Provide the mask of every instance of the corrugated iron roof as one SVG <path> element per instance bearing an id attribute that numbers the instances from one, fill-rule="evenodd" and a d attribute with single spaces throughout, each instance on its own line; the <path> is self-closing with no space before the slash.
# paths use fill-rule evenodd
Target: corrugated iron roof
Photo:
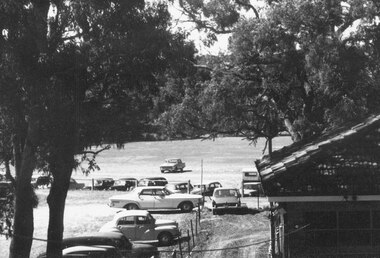
<path id="1" fill-rule="evenodd" d="M 285 147 L 277 151 L 274 151 L 270 157 L 267 155 L 256 162 L 256 165 L 261 177 L 262 182 L 273 178 L 286 172 L 290 167 L 299 166 L 306 163 L 311 157 L 330 147 L 334 144 L 334 145 L 343 141 L 346 141 L 355 136 L 380 123 L 380 115 L 374 115 L 367 118 L 359 123 L 323 133 L 320 137 L 299 142 L 293 144 Z"/>

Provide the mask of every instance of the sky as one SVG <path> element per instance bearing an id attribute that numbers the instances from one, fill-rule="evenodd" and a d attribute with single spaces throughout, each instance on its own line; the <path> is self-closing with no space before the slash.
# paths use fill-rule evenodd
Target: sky
<path id="1" fill-rule="evenodd" d="M 191 31 L 190 36 L 189 34 L 189 39 L 193 41 L 200 54 L 211 54 L 216 55 L 220 52 L 226 52 L 228 48 L 228 42 L 229 34 L 225 35 L 219 35 L 218 40 L 215 44 L 210 47 L 205 46 L 201 40 L 206 38 L 206 34 L 199 32 L 191 22 L 188 22 L 186 16 L 182 13 L 178 4 L 174 4 L 169 6 L 169 11 L 173 17 L 173 21 L 174 29 L 178 29 L 181 28 L 186 31 Z"/>

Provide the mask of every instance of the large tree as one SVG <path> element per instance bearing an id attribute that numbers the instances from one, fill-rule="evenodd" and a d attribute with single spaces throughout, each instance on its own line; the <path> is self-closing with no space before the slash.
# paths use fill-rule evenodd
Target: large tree
<path id="1" fill-rule="evenodd" d="M 247 1 L 222 1 L 213 5 L 200 1 L 184 1 L 179 2 L 184 10 L 200 29 L 208 30 L 210 34 L 230 32 L 229 52 L 223 56 L 202 58 L 196 66 L 208 75 L 199 80 L 194 77 L 181 96 L 163 115 L 159 121 L 171 136 L 179 135 L 179 131 L 204 134 L 209 133 L 213 136 L 219 133 L 234 133 L 246 136 L 252 140 L 262 137 L 270 139 L 282 131 L 287 131 L 295 141 L 318 134 L 329 126 L 337 126 L 343 122 L 379 111 L 379 48 L 378 44 L 379 30 L 378 17 L 380 9 L 378 1 L 332 1 L 317 0 L 313 1 L 291 0 L 267 1 L 264 9 L 256 8 Z M 254 11 L 252 15 L 241 15 L 241 8 Z M 162 91 L 164 99 L 173 94 L 166 89 Z M 221 16 L 230 18 L 221 23 Z"/>
<path id="2" fill-rule="evenodd" d="M 0 27 L 3 33 L 0 39 L 0 49 L 3 62 L 1 66 L 2 77 L 0 87 L 4 101 L 0 105 L 8 109 L 8 113 L 4 112 L 12 121 L 12 146 L 15 155 L 16 184 L 14 229 L 10 252 L 11 257 L 29 257 L 33 233 L 33 196 L 30 181 L 32 173 L 35 169 L 44 169 L 51 173 L 53 181 L 48 198 L 49 216 L 47 257 L 59 257 L 61 253 L 61 242 L 64 228 L 63 221 L 65 201 L 71 174 L 77 163 L 75 156 L 91 146 L 99 146 L 105 143 L 115 143 L 119 145 L 141 136 L 148 128 L 153 97 L 157 92 L 159 75 L 170 69 L 178 72 L 184 59 L 191 60 L 194 53 L 193 45 L 186 43 L 184 34 L 170 32 L 170 16 L 164 3 L 146 5 L 143 0 L 126 1 L 38 0 L 10 1 L 0 3 Z"/>

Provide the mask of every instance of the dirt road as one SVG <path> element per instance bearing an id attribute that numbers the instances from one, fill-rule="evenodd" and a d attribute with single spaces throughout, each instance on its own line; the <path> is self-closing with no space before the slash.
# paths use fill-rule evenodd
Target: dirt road
<path id="1" fill-rule="evenodd" d="M 235 214 L 215 215 L 214 216 L 210 211 L 201 222 L 201 232 L 199 242 L 200 244 L 194 250 L 198 251 L 203 250 L 212 250 L 205 252 L 194 252 L 192 257 L 207 257 L 211 258 L 230 257 L 237 257 L 241 258 L 246 257 L 259 257 L 259 248 L 266 244 L 263 242 L 269 239 L 269 221 L 267 216 L 267 212 L 255 213 L 240 215 Z"/>

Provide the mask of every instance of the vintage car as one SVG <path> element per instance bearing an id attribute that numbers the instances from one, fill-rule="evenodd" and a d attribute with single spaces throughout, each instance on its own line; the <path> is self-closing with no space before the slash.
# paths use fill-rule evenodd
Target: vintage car
<path id="1" fill-rule="evenodd" d="M 95 178 L 97 179 L 93 179 L 93 190 L 108 190 L 114 184 L 114 180 L 111 178 Z M 92 188 L 92 186 L 87 186 L 83 188 L 88 190 Z"/>
<path id="2" fill-rule="evenodd" d="M 162 177 L 151 177 L 147 178 L 143 178 L 138 181 L 138 186 L 164 186 L 169 183 L 168 182 L 166 178 Z"/>
<path id="3" fill-rule="evenodd" d="M 218 182 L 209 182 L 201 185 L 199 184 L 194 185 L 194 187 L 192 191 L 191 190 L 191 194 L 199 194 L 205 196 L 212 196 L 213 193 L 215 188 L 218 188 L 223 186 Z"/>
<path id="4" fill-rule="evenodd" d="M 109 186 L 109 190 L 125 191 L 129 191 L 136 187 L 137 183 L 137 179 L 135 178 L 119 178 L 119 179 L 115 181 L 113 185 L 110 188 Z"/>
<path id="5" fill-rule="evenodd" d="M 166 188 L 172 192 L 175 193 L 190 193 L 193 188 L 193 186 L 188 182 L 180 182 L 176 183 L 170 183 L 166 185 Z"/>
<path id="6" fill-rule="evenodd" d="M 181 159 L 175 158 L 169 158 L 171 159 L 166 159 L 164 163 L 160 165 L 160 169 L 161 173 L 170 172 L 175 172 L 179 171 L 183 172 L 184 167 L 185 169 L 185 164 Z"/>
<path id="7" fill-rule="evenodd" d="M 48 188 L 52 185 L 51 184 L 53 181 L 52 177 L 48 174 L 43 174 L 39 175 L 32 175 L 31 180 L 31 186 L 36 189 L 41 188 Z"/>
<path id="8" fill-rule="evenodd" d="M 229 212 L 227 213 L 236 212 L 242 212 L 247 210 L 248 209 L 246 205 L 241 203 L 241 195 L 238 189 L 234 188 L 230 188 L 222 187 L 221 188 L 217 188 L 215 189 L 211 198 L 212 208 L 212 213 L 215 215 L 220 213 L 224 213 Z"/>
<path id="9" fill-rule="evenodd" d="M 113 246 L 123 253 L 128 253 L 127 257 L 145 258 L 156 257 L 160 257 L 156 247 L 152 245 L 148 244 L 133 243 L 119 231 L 120 232 L 95 232 L 87 235 L 65 238 L 62 241 L 62 248 L 63 250 L 70 247 L 79 246 Z"/>
<path id="10" fill-rule="evenodd" d="M 262 187 L 260 182 L 245 182 L 243 183 L 243 187 L 241 190 L 241 194 L 244 196 L 251 196 L 249 197 L 258 196 L 264 196 L 263 188 Z"/>
<path id="11" fill-rule="evenodd" d="M 71 178 L 70 179 L 69 186 L 69 190 L 76 190 L 83 189 L 85 185 L 84 183 L 78 183 L 75 179 Z"/>
<path id="12" fill-rule="evenodd" d="M 184 212 L 189 212 L 193 210 L 193 208 L 201 204 L 202 202 L 202 195 L 185 194 L 173 193 L 171 192 L 163 186 L 148 186 L 146 187 L 137 187 L 128 193 L 126 194 L 113 196 L 109 198 L 109 206 L 115 208 L 124 208 L 128 210 L 137 209 L 145 209 L 149 210 L 156 209 L 180 209 Z"/>
<path id="13" fill-rule="evenodd" d="M 170 245 L 173 241 L 173 239 L 177 238 L 181 235 L 178 227 L 178 223 L 174 221 L 170 220 L 155 219 L 147 210 L 127 210 L 116 213 L 112 221 L 107 223 L 101 227 L 100 232 L 110 232 L 119 230 L 129 239 L 134 242 L 157 242 L 162 246 Z"/>

